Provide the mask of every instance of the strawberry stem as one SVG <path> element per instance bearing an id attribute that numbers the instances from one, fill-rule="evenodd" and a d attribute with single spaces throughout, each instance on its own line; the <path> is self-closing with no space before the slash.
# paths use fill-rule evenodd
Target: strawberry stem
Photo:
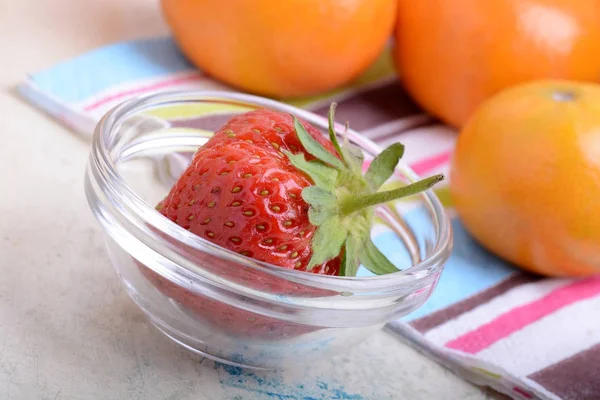
<path id="1" fill-rule="evenodd" d="M 355 276 L 360 265 L 364 265 L 367 269 L 376 274 L 394 273 L 397 269 L 377 248 L 372 242 L 370 236 L 373 214 L 370 207 L 427 190 L 444 178 L 441 174 L 430 177 L 397 189 L 379 192 L 379 188 L 393 175 L 398 162 L 404 154 L 404 146 L 400 143 L 393 143 L 374 158 L 364 177 L 362 171 L 364 157 L 361 150 L 353 145 L 344 136 L 344 144 L 340 146 L 334 130 L 335 103 L 331 105 L 329 116 L 329 136 L 336 153 L 328 150 L 309 134 L 299 121 L 293 116 L 294 126 L 299 139 L 307 152 L 317 159 L 308 161 L 303 153 L 293 154 L 284 150 L 292 165 L 309 176 L 315 185 L 303 188 L 302 197 L 309 205 L 308 215 L 310 223 L 317 227 L 311 245 L 313 254 L 306 267 L 307 271 L 318 265 L 342 254 L 341 274 L 345 276 Z"/>
<path id="2" fill-rule="evenodd" d="M 371 206 L 384 203 L 404 197 L 416 194 L 428 189 L 445 178 L 442 174 L 438 174 L 400 188 L 388 191 L 371 193 L 369 194 L 348 196 L 339 200 L 338 209 L 341 217 L 345 217 Z"/>

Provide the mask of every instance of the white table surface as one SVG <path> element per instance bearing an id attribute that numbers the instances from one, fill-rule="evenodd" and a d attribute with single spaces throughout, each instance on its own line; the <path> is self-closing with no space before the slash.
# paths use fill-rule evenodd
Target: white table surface
<path id="1" fill-rule="evenodd" d="M 329 399 L 483 399 L 492 397 L 404 345 L 396 338 L 382 331 L 338 360 L 325 360 L 303 372 L 255 374 L 225 368 L 186 352 L 170 342 L 153 328 L 129 299 L 120 284 L 105 254 L 99 227 L 88 210 L 82 184 L 88 144 L 21 100 L 15 93 L 14 86 L 26 73 L 42 69 L 92 48 L 116 41 L 166 33 L 156 0 L 0 0 L 0 127 L 0 385 L 0 400 L 25 399 L 269 399 Z"/>

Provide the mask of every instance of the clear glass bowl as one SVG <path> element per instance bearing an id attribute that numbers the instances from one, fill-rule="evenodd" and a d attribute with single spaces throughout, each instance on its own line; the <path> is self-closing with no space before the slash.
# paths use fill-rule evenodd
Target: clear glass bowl
<path id="1" fill-rule="evenodd" d="M 193 234 L 162 216 L 154 207 L 166 194 L 193 154 L 222 123 L 236 114 L 263 107 L 294 114 L 326 133 L 327 121 L 321 116 L 278 102 L 245 94 L 206 91 L 202 92 L 164 92 L 136 98 L 119 105 L 103 117 L 96 128 L 85 178 L 86 195 L 92 211 L 104 229 L 107 251 L 130 296 L 157 328 L 174 341 L 192 351 L 225 363 L 256 368 L 282 368 L 347 350 L 390 321 L 398 319 L 421 306 L 434 289 L 452 246 L 452 233 L 448 219 L 438 199 L 429 191 L 377 208 L 378 222 L 373 231 L 374 242 L 402 271 L 382 276 L 371 276 L 362 269 L 358 277 L 326 276 L 290 270 L 256 261 L 213 244 Z M 366 162 L 382 150 L 373 143 L 349 129 L 347 139 L 364 150 Z M 419 179 L 409 168 L 401 164 L 388 184 L 403 184 Z"/>

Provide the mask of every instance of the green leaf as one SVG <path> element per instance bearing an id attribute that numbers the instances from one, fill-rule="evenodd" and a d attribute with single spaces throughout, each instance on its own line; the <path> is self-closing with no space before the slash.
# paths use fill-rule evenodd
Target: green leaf
<path id="1" fill-rule="evenodd" d="M 312 225 L 318 226 L 322 225 L 325 221 L 335 215 L 336 215 L 336 210 L 333 208 L 331 208 L 314 206 L 309 209 L 308 213 L 309 221 Z"/>
<path id="2" fill-rule="evenodd" d="M 386 258 L 375 245 L 372 241 L 368 236 L 359 255 L 359 258 L 361 262 L 368 270 L 377 275 L 382 275 L 384 274 L 397 272 L 400 270 Z"/>
<path id="3" fill-rule="evenodd" d="M 338 171 L 326 165 L 319 161 L 306 161 L 303 153 L 294 154 L 286 150 L 282 150 L 286 155 L 294 166 L 308 175 L 309 175 L 316 185 L 325 188 L 333 190 L 338 176 Z"/>
<path id="4" fill-rule="evenodd" d="M 339 272 L 339 276 L 346 276 L 345 269 L 347 255 L 345 250 L 343 254 L 342 253 L 342 258 L 340 267 Z"/>
<path id="5" fill-rule="evenodd" d="M 345 160 L 345 156 L 343 152 L 337 139 L 337 136 L 334 129 L 335 123 L 334 117 L 335 109 L 337 105 L 335 102 L 332 102 L 330 107 L 329 114 L 328 128 L 329 134 L 329 138 L 337 152 L 340 157 Z"/>
<path id="6" fill-rule="evenodd" d="M 308 213 L 310 223 L 316 226 L 319 226 L 325 222 L 328 218 L 337 215 L 337 205 L 336 196 L 331 191 L 315 186 L 310 186 L 303 189 L 302 194 L 302 198 L 311 206 Z"/>
<path id="7" fill-rule="evenodd" d="M 295 116 L 293 116 L 294 126 L 299 139 L 307 152 L 314 156 L 321 161 L 334 167 L 341 170 L 345 168 L 342 161 L 327 150 L 309 134 Z"/>
<path id="8" fill-rule="evenodd" d="M 342 247 L 348 235 L 346 229 L 341 222 L 340 217 L 334 216 L 325 221 L 323 224 L 318 227 L 312 241 L 312 246 L 313 252 L 312 257 L 307 266 L 307 270 L 311 270 L 314 266 L 319 265 L 335 257 L 339 256 Z"/>
<path id="9" fill-rule="evenodd" d="M 340 271 L 340 276 L 348 276 L 352 277 L 357 275 L 356 274 L 360 265 L 358 254 L 358 247 L 354 238 L 352 235 L 349 235 L 346 241 L 345 246 L 344 256 L 342 262 L 342 267 Z"/>
<path id="10" fill-rule="evenodd" d="M 330 191 L 324 188 L 316 186 L 309 186 L 304 188 L 301 195 L 304 200 L 311 205 L 316 206 L 329 206 L 334 207 L 337 205 L 336 200 L 336 196 Z"/>
<path id="11" fill-rule="evenodd" d="M 348 122 L 346 124 L 344 135 L 343 133 L 344 142 L 341 149 L 345 161 L 354 173 L 362 176 L 362 167 L 364 159 L 364 155 L 361 149 L 354 145 L 350 143 L 347 136 L 347 132 L 349 128 Z"/>
<path id="12" fill-rule="evenodd" d="M 362 151 L 356 146 L 346 141 L 342 149 L 345 155 L 345 158 L 349 163 L 354 172 L 362 176 L 362 167 L 364 160 L 364 155 Z"/>
<path id="13" fill-rule="evenodd" d="M 369 167 L 365 175 L 366 180 L 374 191 L 378 190 L 392 175 L 398 162 L 404 153 L 404 146 L 400 143 L 394 143 L 381 152 L 373 161 Z"/>

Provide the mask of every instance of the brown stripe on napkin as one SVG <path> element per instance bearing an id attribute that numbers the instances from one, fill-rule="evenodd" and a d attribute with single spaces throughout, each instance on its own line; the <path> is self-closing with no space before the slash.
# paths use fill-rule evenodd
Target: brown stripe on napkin
<path id="1" fill-rule="evenodd" d="M 564 400 L 600 400 L 600 344 L 599 344 L 533 374 L 528 377 L 556 395 Z M 593 318 L 598 316 L 589 316 Z"/>
<path id="2" fill-rule="evenodd" d="M 415 126 L 415 124 L 420 125 L 430 122 L 429 117 L 424 118 L 423 113 L 397 82 L 378 87 L 356 92 L 349 96 L 337 100 L 336 121 L 341 122 L 349 122 L 353 130 L 364 131 L 388 125 L 394 134 Z M 219 114 L 187 119 L 175 120 L 171 122 L 173 127 L 187 127 L 212 131 L 216 131 L 231 118 L 236 114 Z M 315 109 L 308 108 L 317 114 L 327 117 L 330 102 Z M 412 121 L 412 117 L 418 117 Z"/>
<path id="3" fill-rule="evenodd" d="M 348 121 L 351 128 L 357 131 L 361 131 L 373 128 L 396 120 L 418 115 L 424 113 L 411 99 L 398 82 L 393 82 L 382 86 L 358 92 L 352 96 L 338 100 L 338 106 L 336 110 L 336 121 L 343 123 Z M 311 110 L 321 116 L 327 116 L 329 109 L 329 103 Z"/>
<path id="4" fill-rule="evenodd" d="M 410 324 L 412 327 L 423 334 L 432 329 L 469 311 L 518 286 L 535 282 L 541 278 L 533 275 L 522 273 L 517 273 L 494 286 L 455 304 L 413 321 Z"/>

